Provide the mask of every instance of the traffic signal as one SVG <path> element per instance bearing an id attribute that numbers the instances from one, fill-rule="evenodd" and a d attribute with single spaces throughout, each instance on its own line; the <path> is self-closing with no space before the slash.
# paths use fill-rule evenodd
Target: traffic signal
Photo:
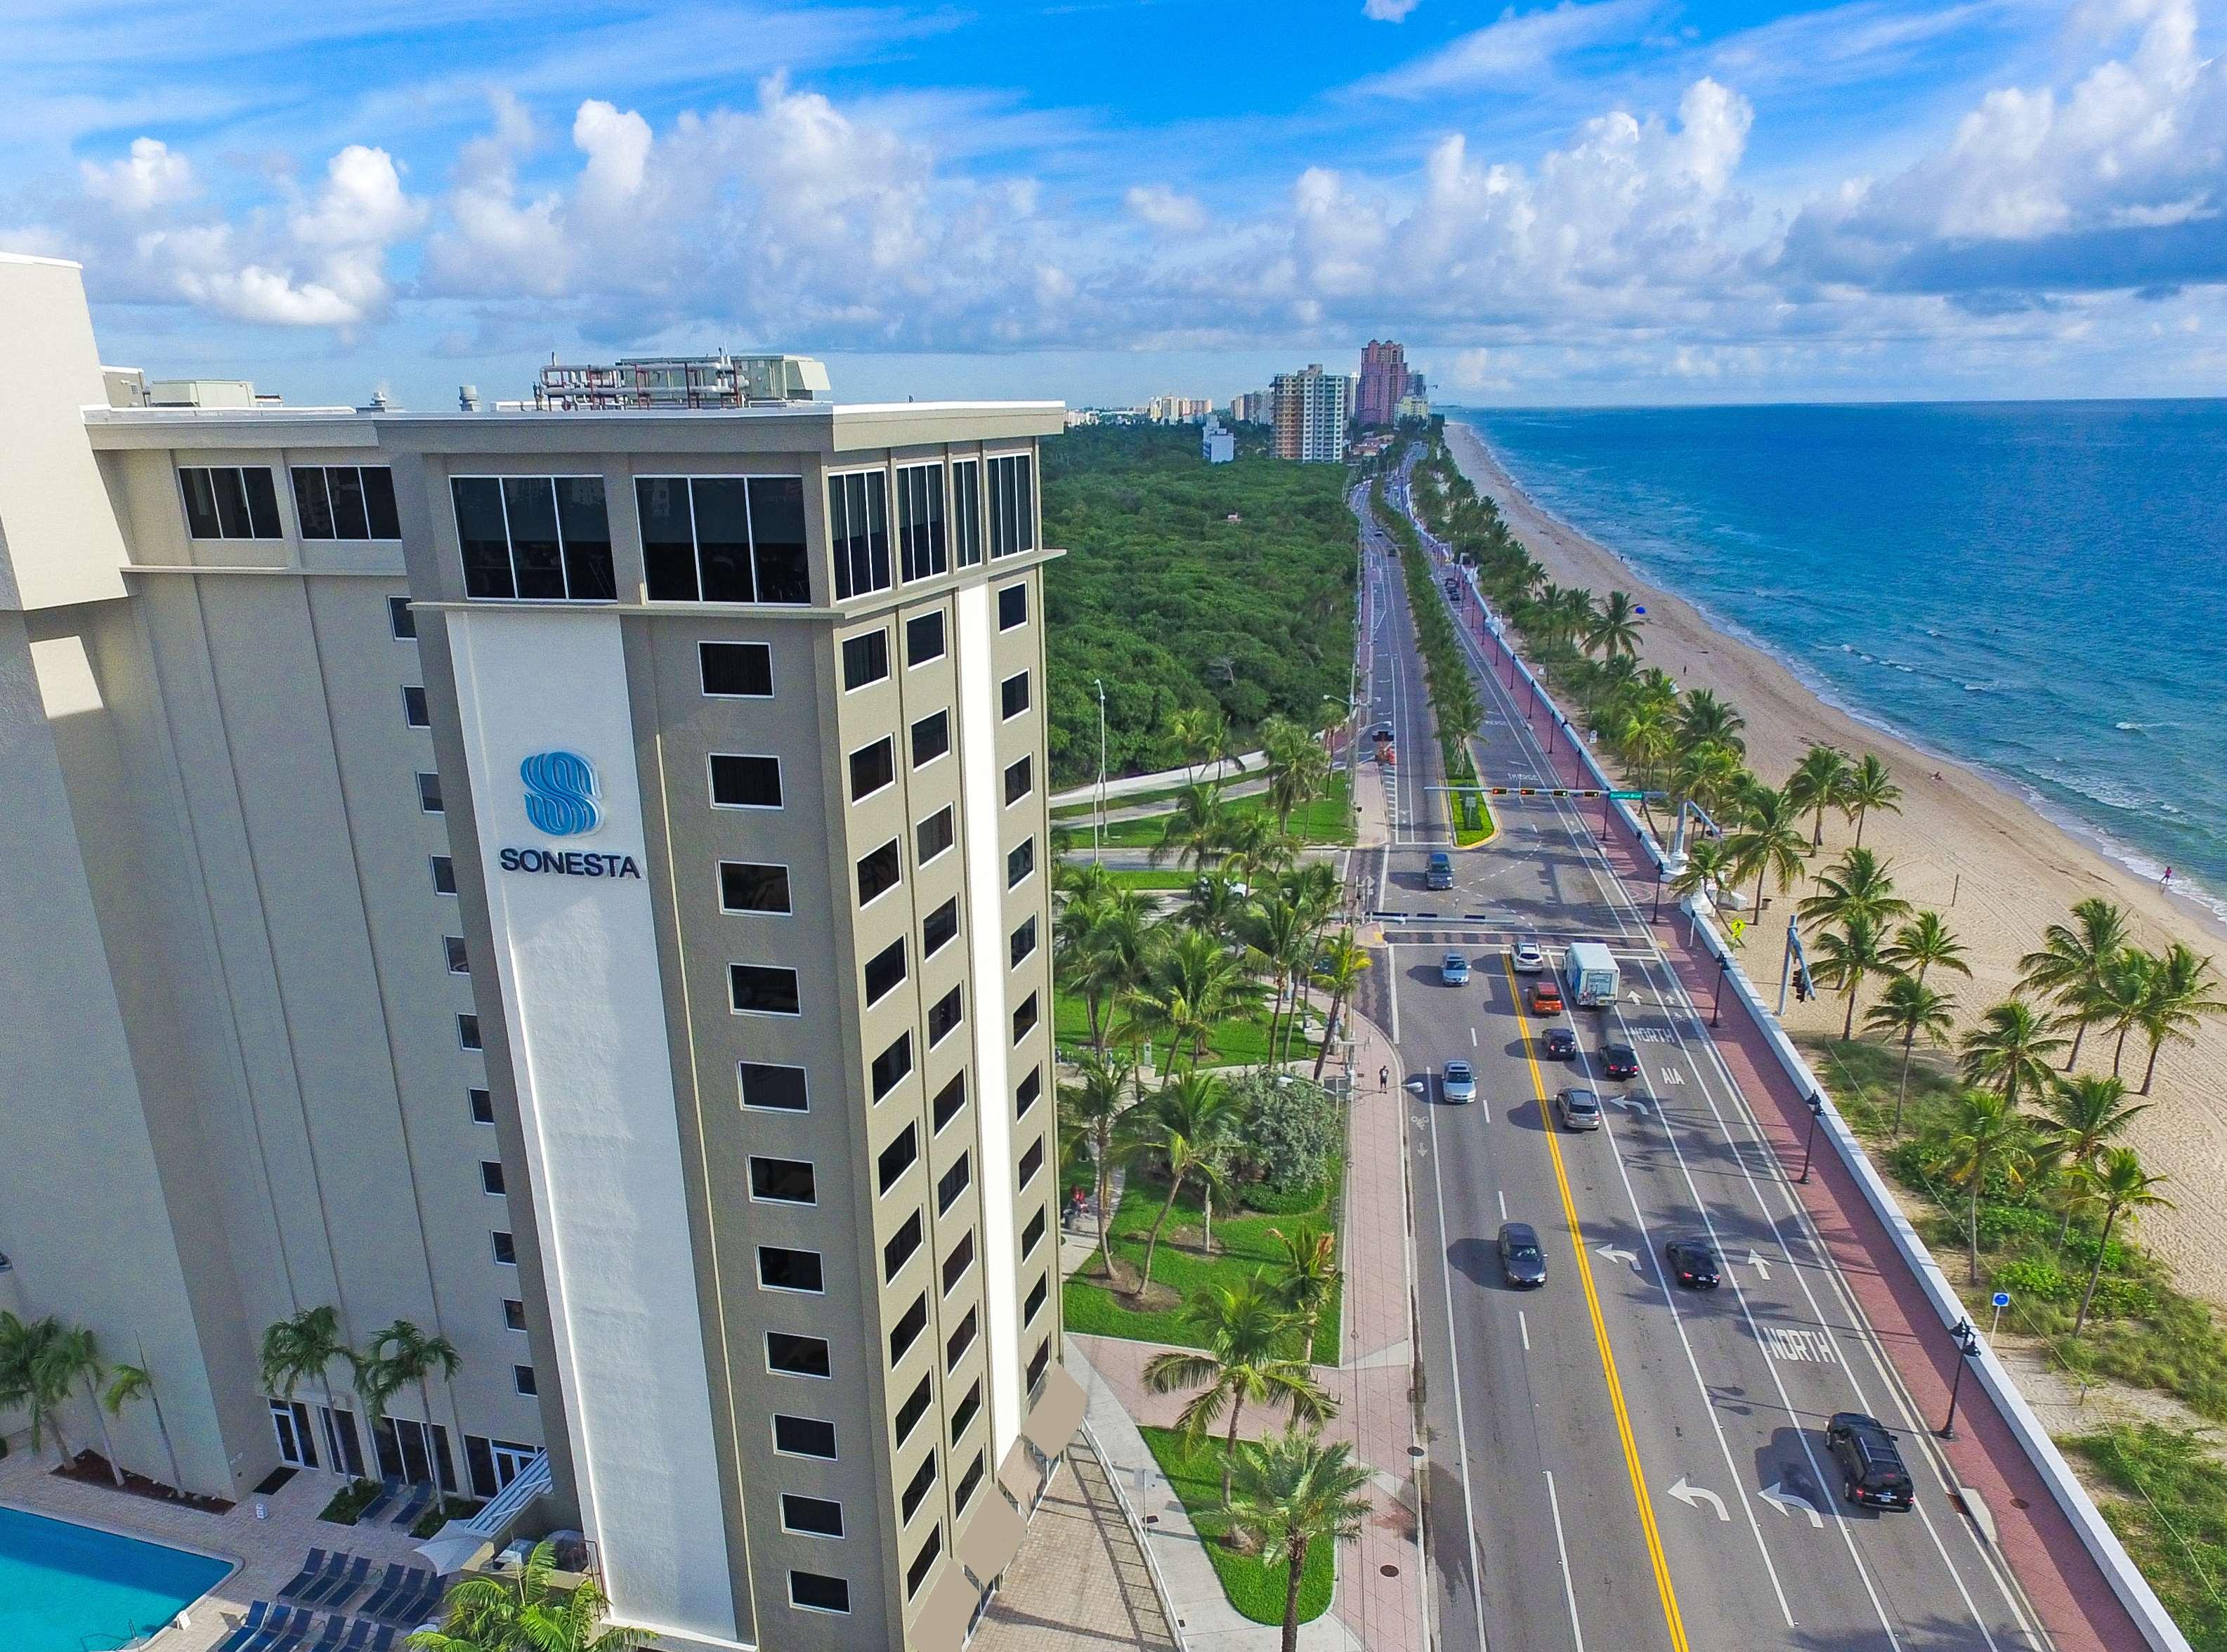
<path id="1" fill-rule="evenodd" d="M 1806 966 L 1796 966 L 1793 977 L 1793 989 L 1797 1001 L 1806 1002 L 1811 995 L 1811 986 Z"/>

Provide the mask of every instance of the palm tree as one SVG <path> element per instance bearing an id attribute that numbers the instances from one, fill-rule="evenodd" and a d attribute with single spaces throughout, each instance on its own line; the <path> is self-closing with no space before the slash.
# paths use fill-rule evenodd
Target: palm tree
<path id="1" fill-rule="evenodd" d="M 429 1464 L 432 1462 L 432 1417 L 428 1378 L 437 1371 L 446 1380 L 453 1377 L 462 1363 L 460 1354 L 444 1336 L 427 1336 L 409 1320 L 398 1319 L 372 1338 L 362 1367 L 366 1399 L 373 1423 L 387 1413 L 388 1402 L 404 1386 L 415 1385 L 420 1399 Z"/>
<path id="2" fill-rule="evenodd" d="M 1816 956 L 1810 967 L 1812 978 L 1848 995 L 1842 1038 L 1844 1042 L 1853 1037 L 1854 1024 L 1860 991 L 1866 979 L 1894 973 L 1885 960 L 1877 928 L 1869 918 L 1859 916 L 1849 921 L 1843 931 L 1827 931 L 1814 941 Z"/>
<path id="3" fill-rule="evenodd" d="M 52 1349 L 68 1332 L 61 1319 L 50 1315 L 26 1322 L 11 1311 L 0 1309 L 0 1409 L 22 1409 L 29 1420 L 32 1450 L 38 1451 L 46 1428 L 52 1426 L 61 1463 L 66 1466 L 75 1459 L 63 1426 L 60 1408 L 68 1396 L 72 1378 L 52 1356 Z"/>
<path id="4" fill-rule="evenodd" d="M 1688 749 L 1707 742 L 1722 745 L 1738 757 L 1745 756 L 1745 746 L 1739 733 L 1745 726 L 1744 718 L 1736 710 L 1719 699 L 1712 691 L 1700 688 L 1687 695 L 1678 721 L 1682 742 Z"/>
<path id="5" fill-rule="evenodd" d="M 2081 1334 L 2108 1252 L 2112 1226 L 2122 1213 L 2133 1222 L 2142 1209 L 2172 1208 L 2171 1202 L 2155 1190 L 2170 1178 L 2145 1172 L 2132 1148 L 2115 1147 L 2105 1150 L 2096 1164 L 2085 1173 L 2090 1197 L 2104 1209 L 2104 1220 L 2091 1270 L 2071 1334 L 2075 1339 Z"/>
<path id="6" fill-rule="evenodd" d="M 111 1416 L 120 1416 L 124 1406 L 132 1400 L 144 1398 L 150 1403 L 169 1466 L 171 1488 L 183 1493 L 183 1477 L 151 1371 L 147 1366 L 143 1347 L 139 1364 L 120 1364 L 112 1368 L 111 1381 L 101 1401 Z"/>
<path id="7" fill-rule="evenodd" d="M 1787 793 L 1757 785 L 1743 797 L 1745 821 L 1727 840 L 1728 852 L 1743 876 L 1752 869 L 1757 880 L 1752 912 L 1760 914 L 1765 876 L 1774 876 L 1778 890 L 1784 892 L 1800 872 L 1808 842 L 1799 826 L 1799 813 Z"/>
<path id="8" fill-rule="evenodd" d="M 2141 1094 L 2150 1094 L 2159 1053 L 2165 1042 L 2192 1042 L 2203 1017 L 2227 1010 L 2227 1003 L 2212 995 L 2215 979 L 2212 958 L 2198 955 L 2183 943 L 2174 942 L 2158 958 L 2149 975 L 2138 1024 L 2149 1038 L 2150 1045 Z"/>
<path id="9" fill-rule="evenodd" d="M 1151 950 L 1152 934 L 1146 897 L 1139 890 L 1109 887 L 1101 891 L 1075 894 L 1064 900 L 1054 924 L 1053 965 L 1062 986 L 1083 1000 L 1093 1052 L 1104 1056 L 1114 1007 L 1140 980 Z"/>
<path id="10" fill-rule="evenodd" d="M 1322 1444 L 1318 1434 L 1292 1429 L 1276 1440 L 1248 1445 L 1240 1454 L 1234 1489 L 1224 1502 L 1235 1525 L 1259 1535 L 1262 1564 L 1288 1567 L 1280 1652 L 1297 1652 L 1300 1594 L 1307 1560 L 1315 1543 L 1349 1541 L 1358 1536 L 1370 1512 L 1369 1468 L 1353 1459 L 1348 1443 Z"/>
<path id="11" fill-rule="evenodd" d="M 1710 890 L 1723 888 L 1736 872 L 1726 844 L 1720 839 L 1699 838 L 1688 844 L 1685 864 L 1669 881 L 1669 887 L 1681 900 L 1696 895 L 1711 901 Z"/>
<path id="12" fill-rule="evenodd" d="M 1184 761 L 1188 780 L 1195 783 L 1197 768 L 1223 743 L 1223 719 L 1219 712 L 1209 708 L 1184 707 L 1177 709 L 1169 718 L 1169 735 Z"/>
<path id="13" fill-rule="evenodd" d="M 1133 1030 L 1154 1043 L 1167 1041 L 1171 1069 L 1185 1052 L 1195 1068 L 1209 1035 L 1228 1016 L 1257 1004 L 1260 988 L 1246 973 L 1240 960 L 1211 934 L 1189 929 L 1154 952 L 1146 962 L 1144 979 L 1129 1000 L 1128 1020 Z"/>
<path id="14" fill-rule="evenodd" d="M 2013 998 L 1986 1010 L 1980 1026 L 1967 1033 L 1961 1043 L 1962 1075 L 1969 1083 L 1999 1087 L 2007 1104 L 2016 1107 L 2022 1087 L 2033 1093 L 2045 1089 L 2053 1075 L 2050 1057 L 2067 1042 L 2048 1034 L 2048 1023 L 2023 1000 Z"/>
<path id="15" fill-rule="evenodd" d="M 568 1591 L 553 1588 L 549 1579 L 555 1569 L 555 1545 L 545 1540 L 532 1549 L 523 1571 L 515 1579 L 482 1575 L 464 1579 L 450 1585 L 443 1600 L 442 1627 L 415 1631 L 403 1643 L 415 1652 L 629 1652 L 648 1643 L 648 1632 L 626 1627 L 600 1628 L 609 1605 L 597 1577 L 590 1572 Z"/>
<path id="16" fill-rule="evenodd" d="M 65 1391 L 73 1385 L 81 1385 L 99 1429 L 103 1450 L 114 1484 L 120 1489 L 124 1483 L 124 1475 L 117 1458 L 108 1426 L 107 1414 L 100 1406 L 97 1385 L 105 1377 L 107 1368 L 100 1355 L 95 1334 L 88 1327 L 67 1327 L 48 1341 L 40 1357 L 54 1384 Z"/>
<path id="17" fill-rule="evenodd" d="M 1898 1139 L 1906 1099 L 1907 1086 L 1916 1041 L 1922 1036 L 1930 1044 L 1942 1043 L 1950 1029 L 1955 1000 L 1928 987 L 1913 976 L 1896 975 L 1889 983 L 1880 1001 L 1866 1012 L 1866 1029 L 1898 1037 L 1904 1050 L 1890 1138 Z"/>
<path id="18" fill-rule="evenodd" d="M 2086 1015 L 2102 985 L 2106 966 L 2126 947 L 2128 931 L 2122 911 L 2101 897 L 2088 897 L 2071 908 L 2072 924 L 2052 924 L 2045 931 L 2043 947 L 2020 959 L 2019 992 L 2050 999 L 2065 1011 L 2064 1021 L 2076 1031 L 2065 1066 L 2068 1072 L 2076 1064 L 2090 1016 Z"/>
<path id="19" fill-rule="evenodd" d="M 2103 1025 L 2115 1035 L 2111 1071 L 2115 1077 L 2120 1073 L 2127 1037 L 2142 1021 L 2151 1000 L 2153 979 L 2160 965 L 2156 955 L 2129 946 L 2106 960 L 2096 986 L 2077 1011 L 2083 1018 Z"/>
<path id="20" fill-rule="evenodd" d="M 1134 1099 L 1135 1064 L 1119 1055 L 1109 1058 L 1101 1053 L 1087 1056 L 1077 1064 L 1082 1082 L 1062 1088 L 1059 1099 L 1062 1117 L 1073 1119 L 1088 1136 L 1092 1146 L 1100 1228 L 1101 1266 L 1110 1287 L 1115 1279 L 1110 1249 L 1110 1180 L 1120 1119 Z"/>
<path id="21" fill-rule="evenodd" d="M 1311 935 L 1305 914 L 1278 891 L 1263 896 L 1255 904 L 1248 920 L 1240 931 L 1271 975 L 1273 985 L 1264 1066 L 1274 1061 L 1278 1048 L 1277 1032 L 1283 1017 L 1286 992 L 1297 985 L 1297 977 L 1311 950 Z"/>
<path id="22" fill-rule="evenodd" d="M 1276 1241 L 1275 1288 L 1285 1304 L 1301 1317 L 1303 1334 L 1302 1352 L 1310 1361 L 1318 1320 L 1335 1291 L 1340 1274 L 1337 1261 L 1334 1234 L 1311 1227 L 1301 1227 L 1288 1234 L 1273 1226 L 1269 1231 Z"/>
<path id="23" fill-rule="evenodd" d="M 1895 967 L 1911 973 L 1922 985 L 1930 968 L 1937 966 L 1969 978 L 1973 972 L 1962 957 L 1966 948 L 1954 935 L 1938 913 L 1927 909 L 1898 928 L 1884 954 Z"/>
<path id="24" fill-rule="evenodd" d="M 1871 919 L 1875 928 L 1883 928 L 1889 920 L 1908 916 L 1912 909 L 1911 903 L 1893 894 L 1894 882 L 1887 864 L 1881 862 L 1873 851 L 1853 847 L 1817 878 L 1819 892 L 1803 899 L 1797 909 L 1803 921 L 1819 923 L 1843 923 L 1858 914 Z"/>
<path id="25" fill-rule="evenodd" d="M 1313 976 L 1314 983 L 1332 994 L 1322 1043 L 1311 1076 L 1318 1083 L 1333 1041 L 1337 1019 L 1361 975 L 1372 964 L 1367 951 L 1356 944 L 1352 928 L 1343 928 L 1324 950 Z"/>
<path id="26" fill-rule="evenodd" d="M 1176 913 L 1177 922 L 1189 928 L 1219 938 L 1226 934 L 1245 918 L 1250 910 L 1253 897 L 1227 862 L 1202 874 L 1191 885 Z"/>
<path id="27" fill-rule="evenodd" d="M 1300 1320 L 1257 1273 L 1238 1286 L 1203 1285 L 1187 1300 L 1179 1318 L 1203 1338 L 1201 1349 L 1165 1352 L 1148 1361 L 1142 1374 L 1148 1391 L 1162 1394 L 1193 1387 L 1201 1388 L 1179 1413 L 1177 1426 L 1194 1447 L 1225 1417 L 1222 1499 L 1229 1502 L 1240 1419 L 1248 1402 L 1287 1406 L 1293 1419 L 1319 1424 L 1335 1413 L 1335 1403 L 1313 1380 L 1308 1360 L 1288 1354 Z"/>
<path id="28" fill-rule="evenodd" d="M 1228 1131 L 1236 1108 L 1221 1079 L 1194 1068 L 1166 1082 L 1151 1101 L 1126 1111 L 1122 1119 L 1121 1146 L 1130 1161 L 1139 1167 L 1164 1162 L 1169 1176 L 1169 1191 L 1148 1234 L 1145 1260 L 1136 1294 L 1141 1297 L 1149 1287 L 1159 1237 L 1187 1179 L 1211 1173 L 1214 1139 Z"/>
<path id="29" fill-rule="evenodd" d="M 1786 789 L 1790 800 L 1798 811 L 1809 811 L 1815 815 L 1811 849 L 1822 847 L 1823 819 L 1828 809 L 1841 807 L 1854 771 L 1847 754 L 1833 747 L 1812 744 L 1790 776 Z"/>
<path id="30" fill-rule="evenodd" d="M 1288 719 L 1273 717 L 1263 723 L 1260 731 L 1267 763 L 1269 805 L 1279 831 L 1288 831 L 1290 817 L 1296 808 L 1318 795 L 1328 781 L 1330 771 L 1327 752 L 1310 733 Z"/>
<path id="31" fill-rule="evenodd" d="M 2083 1075 L 2077 1078 L 2056 1077 L 2042 1103 L 2042 1111 L 2055 1127 L 2053 1145 L 2068 1174 L 2076 1177 L 2092 1166 L 2111 1137 L 2117 1135 L 2147 1104 L 2128 1105 L 2125 1083 L 2115 1077 Z M 2067 1202 L 2058 1241 L 2060 1249 L 2065 1242 L 2073 1213 L 2073 1202 Z"/>
<path id="32" fill-rule="evenodd" d="M 1669 788 L 1678 800 L 1691 800 L 1713 814 L 1720 813 L 1726 800 L 1736 794 L 1745 775 L 1739 754 L 1725 743 L 1711 740 L 1688 746 L 1680 754 L 1673 766 Z"/>
<path id="33" fill-rule="evenodd" d="M 302 1311 L 266 1328 L 260 1349 L 260 1378 L 265 1390 L 274 1398 L 290 1400 L 301 1382 L 314 1377 L 322 1386 L 328 1412 L 338 1419 L 339 1410 L 329 1377 L 330 1366 L 336 1361 L 346 1361 L 359 1383 L 363 1375 L 360 1362 L 342 1336 L 337 1310 L 329 1304 Z M 344 1464 L 335 1464 L 335 1471 L 344 1471 Z"/>
<path id="34" fill-rule="evenodd" d="M 1855 826 L 1855 844 L 1860 846 L 1865 819 L 1870 812 L 1900 813 L 1901 788 L 1892 782 L 1889 768 L 1876 754 L 1867 753 L 1854 766 L 1843 789 L 1839 804 Z"/>
<path id="35" fill-rule="evenodd" d="M 1610 660 L 1621 654 L 1628 658 L 1637 654 L 1641 620 L 1638 607 L 1628 592 L 1612 590 L 1597 612 L 1586 638 L 1589 646 Z"/>
<path id="36" fill-rule="evenodd" d="M 1983 1190 L 1991 1177 L 2000 1177 L 2014 1188 L 2021 1183 L 2034 1159 L 2030 1128 L 2007 1099 L 1990 1091 L 1971 1090 L 1962 1096 L 1943 1168 L 1952 1183 L 1968 1190 L 1967 1232 L 1969 1282 L 1979 1284 L 1977 1213 Z"/>
<path id="37" fill-rule="evenodd" d="M 1226 807 L 1215 787 L 1192 782 L 1177 793 L 1174 807 L 1163 826 L 1161 838 L 1149 853 L 1152 865 L 1162 864 L 1173 854 L 1179 867 L 1206 866 L 1220 851 L 1222 839 L 1227 829 Z"/>

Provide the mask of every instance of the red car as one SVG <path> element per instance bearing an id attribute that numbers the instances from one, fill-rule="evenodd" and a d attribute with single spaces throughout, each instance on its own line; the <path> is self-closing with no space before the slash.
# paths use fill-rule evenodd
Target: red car
<path id="1" fill-rule="evenodd" d="M 1536 981 L 1531 992 L 1531 1007 L 1535 1014 L 1544 1016 L 1558 1015 L 1563 1012 L 1564 1005 L 1558 984 L 1549 978 Z"/>

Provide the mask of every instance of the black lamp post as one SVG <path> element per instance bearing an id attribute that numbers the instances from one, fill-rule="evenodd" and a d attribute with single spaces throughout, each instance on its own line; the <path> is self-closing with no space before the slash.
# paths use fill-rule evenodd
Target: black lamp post
<path id="1" fill-rule="evenodd" d="M 1804 1162 L 1797 1181 L 1806 1185 L 1809 1179 L 1815 1138 L 1818 1124 L 1824 1113 L 1824 1103 L 1821 1095 L 1814 1094 L 1807 1100 L 1810 1116 L 1810 1123 L 1805 1144 Z"/>
<path id="2" fill-rule="evenodd" d="M 1720 958 L 1720 966 L 1713 1005 L 1711 1022 L 1712 1029 L 1720 1026 L 1721 999 L 1728 960 Z"/>
<path id="3" fill-rule="evenodd" d="M 1663 886 L 1662 868 L 1658 864 L 1655 878 L 1655 894 L 1650 922 L 1658 922 L 1660 919 L 1660 909 Z"/>
<path id="4" fill-rule="evenodd" d="M 1954 1426 L 1962 1376 L 1972 1356 L 1977 1353 L 1979 1339 L 1969 1319 L 1961 1320 L 1951 1334 L 1957 1344 L 1960 1356 L 1954 1377 L 1948 1413 L 1943 1425 L 1937 1432 L 1943 1440 L 1956 1439 Z"/>

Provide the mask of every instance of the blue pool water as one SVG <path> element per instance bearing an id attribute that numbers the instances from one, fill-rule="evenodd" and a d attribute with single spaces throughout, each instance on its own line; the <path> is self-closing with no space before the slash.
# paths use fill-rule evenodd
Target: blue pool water
<path id="1" fill-rule="evenodd" d="M 156 1630 L 227 1575 L 228 1563 L 73 1524 L 0 1507 L 0 1647 L 6 1652 L 93 1652 L 125 1644 L 130 1636 Z"/>

